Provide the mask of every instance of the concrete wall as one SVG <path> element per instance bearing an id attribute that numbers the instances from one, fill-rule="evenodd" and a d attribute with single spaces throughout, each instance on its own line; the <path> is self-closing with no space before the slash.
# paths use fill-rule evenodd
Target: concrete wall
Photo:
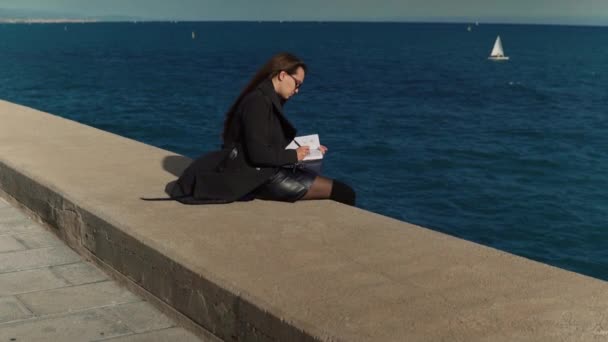
<path id="1" fill-rule="evenodd" d="M 174 202 L 141 202 L 140 196 L 164 196 L 164 188 L 188 164 L 188 158 L 13 103 L 0 102 L 0 188 L 3 196 L 31 211 L 47 224 L 75 250 L 101 264 L 176 312 L 195 326 L 201 326 L 225 341 L 349 341 L 528 340 L 532 341 L 577 340 L 602 340 L 608 338 L 608 287 L 605 282 L 568 272 L 332 201 L 315 201 L 292 204 L 260 201 L 223 205 L 187 206 Z"/>

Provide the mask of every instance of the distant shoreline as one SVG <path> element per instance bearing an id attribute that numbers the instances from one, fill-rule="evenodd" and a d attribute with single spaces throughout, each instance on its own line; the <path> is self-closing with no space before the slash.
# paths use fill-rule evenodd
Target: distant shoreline
<path id="1" fill-rule="evenodd" d="M 0 24 L 32 24 L 65 23 L 95 23 L 100 21 L 96 19 L 66 19 L 62 18 L 58 19 L 46 19 L 24 18 L 10 18 L 6 19 L 0 19 Z"/>

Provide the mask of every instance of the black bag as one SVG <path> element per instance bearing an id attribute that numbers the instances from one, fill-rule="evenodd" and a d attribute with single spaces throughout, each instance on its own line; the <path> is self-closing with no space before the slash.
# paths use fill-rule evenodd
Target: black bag
<path id="1" fill-rule="evenodd" d="M 141 197 L 140 199 L 148 201 L 163 201 L 174 200 L 184 204 L 194 205 L 201 204 L 224 204 L 233 202 L 234 200 L 196 196 L 196 182 L 197 174 L 204 172 L 211 177 L 220 173 L 224 170 L 227 162 L 232 159 L 235 159 L 238 153 L 236 147 L 232 147 L 207 153 L 198 158 L 194 161 L 184 170 L 182 174 L 174 184 L 169 194 L 170 197 L 156 198 L 147 198 Z"/>

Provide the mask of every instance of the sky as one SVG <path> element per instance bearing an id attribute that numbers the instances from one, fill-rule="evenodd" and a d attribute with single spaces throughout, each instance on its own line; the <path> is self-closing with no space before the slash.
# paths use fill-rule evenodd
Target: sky
<path id="1" fill-rule="evenodd" d="M 608 0 L 416 0 L 0 0 L 0 8 L 9 9 L 21 9 L 67 13 L 86 16 L 128 16 L 151 19 L 172 20 L 296 20 L 327 21 L 333 20 L 364 21 L 438 21 L 471 22 L 542 23 L 597 25 L 608 25 Z"/>

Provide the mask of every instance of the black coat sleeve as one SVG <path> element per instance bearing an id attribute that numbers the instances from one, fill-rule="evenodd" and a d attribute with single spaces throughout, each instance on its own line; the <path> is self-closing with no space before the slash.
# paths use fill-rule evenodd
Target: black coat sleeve
<path id="1" fill-rule="evenodd" d="M 282 139 L 272 139 L 273 135 L 282 134 L 280 125 L 274 116 L 272 105 L 261 96 L 252 96 L 245 99 L 242 109 L 242 118 L 243 130 L 245 141 L 245 146 L 250 162 L 256 166 L 276 167 L 297 162 L 297 154 L 295 150 L 285 150 L 285 146 L 277 146 L 276 141 Z"/>

